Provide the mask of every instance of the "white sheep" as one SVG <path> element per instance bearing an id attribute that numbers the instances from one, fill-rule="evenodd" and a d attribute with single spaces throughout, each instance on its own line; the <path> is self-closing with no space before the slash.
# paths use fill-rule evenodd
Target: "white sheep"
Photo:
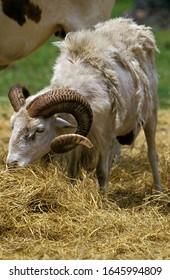
<path id="1" fill-rule="evenodd" d="M 122 144 L 133 144 L 141 128 L 144 130 L 148 147 L 148 155 L 152 170 L 155 187 L 158 191 L 162 191 L 158 169 L 155 139 L 157 120 L 157 75 L 154 64 L 154 52 L 157 48 L 150 28 L 138 25 L 129 19 L 118 18 L 96 25 L 93 29 L 69 33 L 61 44 L 55 43 L 60 48 L 61 53 L 54 67 L 54 72 L 50 86 L 33 96 L 27 98 L 27 90 L 20 87 L 10 89 L 9 97 L 15 111 L 11 120 L 13 129 L 9 145 L 9 151 L 7 159 L 7 166 L 17 162 L 18 165 L 25 165 L 40 158 L 51 150 L 55 152 L 68 152 L 68 163 L 67 170 L 70 178 L 77 178 L 81 166 L 87 170 L 95 169 L 101 193 L 106 193 L 109 180 L 109 171 L 113 157 L 113 149 L 116 139 Z M 64 107 L 65 97 L 61 101 L 57 101 L 59 96 L 66 96 L 67 101 Z M 70 114 L 74 116 L 79 125 L 75 133 L 75 121 Z"/>

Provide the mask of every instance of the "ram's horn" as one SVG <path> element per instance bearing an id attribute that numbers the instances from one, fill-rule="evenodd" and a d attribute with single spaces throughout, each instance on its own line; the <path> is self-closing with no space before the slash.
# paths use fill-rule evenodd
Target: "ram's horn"
<path id="1" fill-rule="evenodd" d="M 56 153 L 64 153 L 70 151 L 70 147 L 71 149 L 75 148 L 77 145 L 81 145 L 87 148 L 92 148 L 93 146 L 89 139 L 81 135 L 77 134 L 65 134 L 57 137 L 52 141 L 50 146 L 52 151 Z M 73 145 L 74 142 L 75 147 Z"/>
<path id="2" fill-rule="evenodd" d="M 17 84 L 13 86 L 9 89 L 8 97 L 13 108 L 15 112 L 18 112 L 21 107 L 25 105 L 25 99 L 30 96 L 30 94 L 26 87 L 20 84 Z"/>
<path id="3" fill-rule="evenodd" d="M 67 113 L 72 114 L 75 118 L 78 125 L 76 133 L 78 135 L 74 137 L 70 137 L 69 134 L 55 138 L 54 142 L 52 142 L 52 149 L 60 153 L 71 150 L 77 146 L 77 145 L 82 144 L 83 146 L 83 138 L 80 140 L 78 140 L 81 135 L 85 137 L 88 133 L 90 129 L 92 124 L 93 116 L 91 108 L 89 104 L 85 98 L 75 91 L 67 88 L 61 89 L 57 89 L 49 91 L 36 97 L 26 107 L 28 111 L 29 116 L 33 118 L 36 117 L 41 117 L 48 118 L 57 113 Z M 86 137 L 87 142 L 91 143 Z M 88 144 L 91 145 L 93 144 Z"/>

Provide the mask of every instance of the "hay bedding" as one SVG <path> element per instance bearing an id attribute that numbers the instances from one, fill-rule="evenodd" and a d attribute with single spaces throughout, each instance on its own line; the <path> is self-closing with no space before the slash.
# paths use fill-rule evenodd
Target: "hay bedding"
<path id="1" fill-rule="evenodd" d="M 27 168 L 9 173 L 5 172 L 5 163 L 10 132 L 8 113 L 1 113 L 0 132 L 0 259 L 170 259 L 170 253 L 170 167 L 170 132 L 169 128 L 170 124 L 168 111 L 159 113 L 159 123 L 157 136 L 160 170 L 164 192 L 160 200 L 155 193 L 151 193 L 152 183 L 152 176 L 146 154 L 146 146 L 143 134 L 141 133 L 133 150 L 126 149 L 122 150 L 122 157 L 112 169 L 111 174 L 108 199 L 98 194 L 94 173 L 88 174 L 83 172 L 83 180 L 74 187 L 70 185 L 68 180 L 57 163 L 51 162 L 47 168 L 35 164 Z"/>

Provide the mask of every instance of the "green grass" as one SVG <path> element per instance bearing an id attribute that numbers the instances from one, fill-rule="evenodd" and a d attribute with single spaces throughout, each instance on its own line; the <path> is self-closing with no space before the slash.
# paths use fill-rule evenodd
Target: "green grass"
<path id="1" fill-rule="evenodd" d="M 52 76 L 52 67 L 59 52 L 56 47 L 52 46 L 51 42 L 55 41 L 57 37 L 53 37 L 43 46 L 31 55 L 21 60 L 16 62 L 6 69 L 0 72 L 0 104 L 9 104 L 8 100 L 7 95 L 10 86 L 19 82 L 24 84 L 30 91 L 33 94 L 40 90 L 45 86 L 48 85 Z M 160 50 L 160 54 L 156 55 L 156 62 L 158 73 L 160 78 L 159 83 L 159 90 L 158 90 L 160 105 L 161 108 L 166 108 L 170 107 L 170 85 L 169 81 L 170 75 L 169 76 L 170 54 L 170 41 L 169 30 L 164 31 L 154 31 L 156 38 L 157 44 Z M 121 15 L 123 11 L 130 9 L 132 6 L 133 1 L 131 0 L 124 1 L 124 0 L 117 1 L 113 10 L 112 17 L 116 17 Z"/>
<path id="2" fill-rule="evenodd" d="M 29 56 L 21 60 L 16 62 L 4 70 L 0 72 L 0 103 L 8 103 L 7 94 L 10 86 L 14 84 L 19 82 L 24 84 L 29 89 L 32 94 L 40 90 L 45 86 L 48 85 L 52 76 L 52 67 L 59 52 L 59 50 L 51 44 L 54 41 L 56 41 L 56 37 L 54 37 L 35 52 Z"/>
<path id="3" fill-rule="evenodd" d="M 133 4 L 133 0 L 116 0 L 115 3 L 115 5 L 112 12 L 112 16 L 113 18 L 121 16 L 124 11 L 131 9 Z"/>
<path id="4" fill-rule="evenodd" d="M 157 45 L 160 51 L 160 53 L 156 55 L 156 64 L 159 77 L 159 85 L 158 92 L 160 103 L 160 107 L 165 108 L 166 108 L 170 107 L 170 30 L 165 30 L 161 31 L 154 31 L 155 36 L 157 44 Z"/>

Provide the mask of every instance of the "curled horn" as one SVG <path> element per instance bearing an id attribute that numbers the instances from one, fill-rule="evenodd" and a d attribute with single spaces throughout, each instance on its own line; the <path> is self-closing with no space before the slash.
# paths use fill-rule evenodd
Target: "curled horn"
<path id="1" fill-rule="evenodd" d="M 91 127 L 93 116 L 91 108 L 89 104 L 85 98 L 75 91 L 66 88 L 64 89 L 58 89 L 60 88 L 50 91 L 38 96 L 27 105 L 28 114 L 32 117 L 41 117 L 48 118 L 57 113 L 67 113 L 72 114 L 75 118 L 78 125 L 76 133 L 74 136 L 69 134 L 59 136 L 54 139 L 51 144 L 51 149 L 58 153 L 63 153 L 73 149 L 79 144 L 83 145 L 87 147 L 92 147 L 92 143 L 85 137 L 88 133 Z"/>
<path id="2" fill-rule="evenodd" d="M 76 146 L 78 145 L 82 145 L 88 148 L 92 148 L 93 146 L 89 139 L 81 135 L 77 134 L 65 134 L 58 137 L 57 137 L 52 141 L 50 146 L 52 151 L 56 153 L 62 153 L 70 151 L 70 150 L 74 148 L 72 148 L 72 144 L 73 142 Z"/>
<path id="3" fill-rule="evenodd" d="M 25 105 L 25 100 L 29 95 L 30 97 L 30 95 L 29 91 L 25 88 L 26 87 L 20 84 L 17 84 L 13 86 L 9 89 L 8 97 L 13 108 L 15 112 L 18 112 L 21 107 Z"/>

